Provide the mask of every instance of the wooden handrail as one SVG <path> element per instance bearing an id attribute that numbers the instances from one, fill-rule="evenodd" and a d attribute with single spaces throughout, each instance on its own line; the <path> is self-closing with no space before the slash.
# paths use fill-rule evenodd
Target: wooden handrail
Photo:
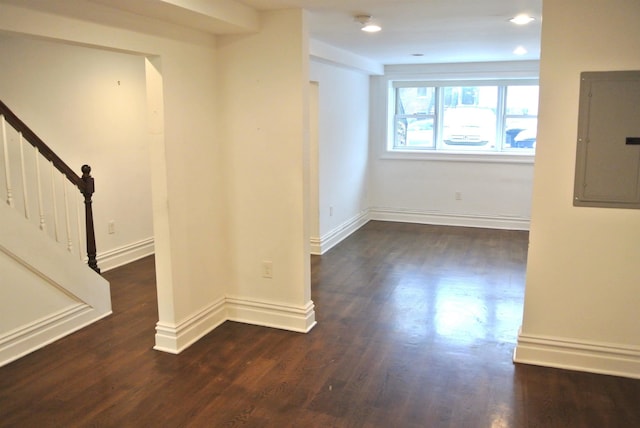
<path id="1" fill-rule="evenodd" d="M 90 176 L 91 167 L 87 165 L 82 165 L 82 178 L 77 174 L 21 120 L 0 100 L 0 115 L 4 116 L 6 122 L 10 124 L 17 132 L 21 133 L 25 140 L 35 147 L 42 156 L 53 164 L 53 166 L 65 176 L 70 182 L 76 186 L 84 197 L 86 230 L 86 238 L 88 265 L 99 274 L 100 270 L 97 265 L 96 254 L 95 231 L 94 231 L 92 207 L 92 196 L 94 192 L 94 179 Z"/>
<path id="2" fill-rule="evenodd" d="M 6 122 L 10 124 L 16 131 L 21 132 L 23 136 L 32 146 L 36 147 L 42 156 L 53 163 L 54 167 L 62 173 L 84 194 L 84 182 L 55 152 L 45 144 L 43 140 L 39 137 L 0 100 L 0 114 L 4 115 Z"/>

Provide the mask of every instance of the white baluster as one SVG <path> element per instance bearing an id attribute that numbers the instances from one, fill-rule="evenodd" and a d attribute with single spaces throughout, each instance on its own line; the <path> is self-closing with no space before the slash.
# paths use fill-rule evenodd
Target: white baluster
<path id="1" fill-rule="evenodd" d="M 54 234 L 56 242 L 60 242 L 59 237 L 58 216 L 57 201 L 55 185 L 55 173 L 56 169 L 52 161 L 50 161 L 51 179 L 51 186 L 52 202 L 54 218 Z"/>
<path id="2" fill-rule="evenodd" d="M 7 197 L 6 202 L 9 206 L 13 207 L 13 200 L 11 182 L 10 166 L 8 148 L 7 135 L 6 128 L 6 124 L 4 115 L 0 115 L 1 128 L 2 134 L 3 146 L 5 170 L 6 186 Z"/>
<path id="3" fill-rule="evenodd" d="M 65 175 L 61 173 L 64 198 L 65 216 L 66 229 L 67 239 L 67 250 L 71 253 L 73 248 L 72 245 L 71 230 L 70 223 L 69 206 L 67 190 L 68 185 L 68 181 Z"/>
<path id="4" fill-rule="evenodd" d="M 29 207 L 28 193 L 26 177 L 26 172 L 24 154 L 24 141 L 22 133 L 20 131 L 19 136 L 20 157 L 21 163 L 22 178 L 24 205 L 24 210 L 25 218 L 28 219 L 30 218 Z"/>
<path id="5" fill-rule="evenodd" d="M 39 160 L 40 156 L 38 148 L 34 146 L 35 156 L 36 175 L 37 187 L 38 199 L 39 221 L 39 226 L 40 230 L 44 231 L 46 227 L 44 212 L 43 195 L 41 181 L 41 177 L 40 166 Z"/>

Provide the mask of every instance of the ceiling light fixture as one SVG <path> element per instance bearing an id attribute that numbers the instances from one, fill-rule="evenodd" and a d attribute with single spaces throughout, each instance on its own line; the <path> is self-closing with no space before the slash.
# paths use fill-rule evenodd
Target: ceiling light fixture
<path id="1" fill-rule="evenodd" d="M 358 15 L 354 17 L 354 20 L 362 25 L 361 30 L 363 31 L 372 33 L 381 31 L 381 27 L 379 25 L 372 21 L 372 17 L 369 15 Z"/>
<path id="2" fill-rule="evenodd" d="M 523 55 L 527 53 L 527 49 L 522 46 L 518 46 L 513 52 L 514 54 L 519 55 Z"/>
<path id="3" fill-rule="evenodd" d="M 535 20 L 535 18 L 525 14 L 520 14 L 508 20 L 511 22 L 517 25 L 525 25 Z"/>

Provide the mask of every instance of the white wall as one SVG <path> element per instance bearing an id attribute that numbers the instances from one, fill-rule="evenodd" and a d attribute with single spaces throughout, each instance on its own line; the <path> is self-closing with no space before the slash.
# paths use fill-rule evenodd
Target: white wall
<path id="1" fill-rule="evenodd" d="M 366 221 L 366 213 L 369 206 L 368 195 L 368 162 L 369 76 L 362 72 L 313 59 L 311 65 L 310 79 L 319 83 L 319 91 L 318 180 L 319 184 L 318 199 L 318 218 L 317 235 L 311 237 L 312 252 L 322 254 Z"/>
<path id="2" fill-rule="evenodd" d="M 533 173 L 533 159 L 515 156 L 479 156 L 463 159 L 459 156 L 395 154 L 387 152 L 387 108 L 390 80 L 437 80 L 503 78 L 537 78 L 538 64 L 532 60 L 520 62 L 459 64 L 445 64 L 387 67 L 385 75 L 372 77 L 371 162 L 371 215 L 373 219 L 439 224 L 517 229 L 528 229 L 530 216 Z M 457 191 L 462 195 L 460 201 L 455 198 Z"/>
<path id="3" fill-rule="evenodd" d="M 0 36 L 0 57 L 3 65 L 0 69 L 0 91 L 3 101 L 79 175 L 81 166 L 86 163 L 92 167 L 96 185 L 93 207 L 99 265 L 104 270 L 153 252 L 150 175 L 148 141 L 146 124 L 144 57 L 110 51 L 4 34 Z M 31 213 L 37 213 L 35 185 L 30 188 L 31 202 Z M 109 221 L 115 222 L 115 234 L 108 234 L 107 225 Z M 14 168 L 14 186 L 20 186 L 18 170 Z M 48 218 L 47 230 L 53 234 L 53 218 Z M 48 170 L 43 170 L 44 179 L 48 179 Z"/>
<path id="4" fill-rule="evenodd" d="M 309 85 L 309 214 L 309 233 L 311 238 L 310 243 L 310 250 L 313 255 L 314 251 L 314 238 L 317 242 L 320 236 L 319 229 L 319 164 L 318 164 L 319 150 L 319 82 L 310 80 Z"/>
<path id="5" fill-rule="evenodd" d="M 222 140 L 225 149 L 228 196 L 227 204 L 230 214 L 227 224 L 231 243 L 226 249 L 231 258 L 232 280 L 229 286 L 230 319 L 307 332 L 316 323 L 310 293 L 309 225 L 310 164 L 309 159 L 309 58 L 306 13 L 294 9 L 261 13 L 261 31 L 257 34 L 222 36 L 218 38 L 218 105 Z M 272 278 L 266 278 L 263 271 L 263 262 L 272 263 Z"/>
<path id="6" fill-rule="evenodd" d="M 523 324 L 515 356 L 515 361 L 640 378 L 640 268 L 640 213 L 636 210 L 576 207 L 572 205 L 575 166 L 580 71 L 640 70 L 640 28 L 637 23 L 640 12 L 640 3 L 626 0 L 613 0 L 606 2 L 571 0 L 545 0 L 540 78 L 541 87 L 538 142 L 535 171 L 530 241 Z"/>

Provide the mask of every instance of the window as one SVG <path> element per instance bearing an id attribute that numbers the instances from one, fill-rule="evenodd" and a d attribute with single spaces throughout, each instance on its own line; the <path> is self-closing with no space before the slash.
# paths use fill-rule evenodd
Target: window
<path id="1" fill-rule="evenodd" d="M 394 147 L 434 148 L 434 130 L 433 126 L 435 121 L 435 88 L 431 87 L 413 87 L 411 88 L 398 88 L 396 91 L 396 112 L 395 119 L 396 127 Z"/>
<path id="2" fill-rule="evenodd" d="M 535 148 L 538 110 L 538 86 L 530 84 L 471 84 L 462 86 L 446 86 L 417 82 L 393 82 L 393 98 L 391 114 L 393 115 L 393 131 L 389 144 L 389 150 L 398 151 L 488 152 L 533 154 Z"/>

